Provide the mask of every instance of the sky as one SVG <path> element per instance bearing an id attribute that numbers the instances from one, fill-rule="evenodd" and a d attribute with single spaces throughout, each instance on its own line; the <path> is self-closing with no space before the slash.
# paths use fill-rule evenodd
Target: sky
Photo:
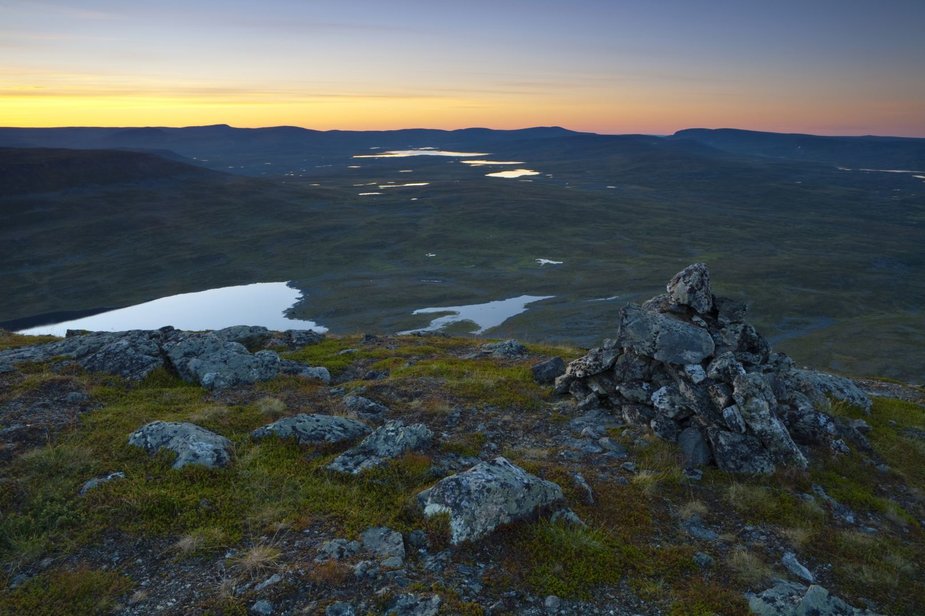
<path id="1" fill-rule="evenodd" d="M 834 135 L 876 134 L 925 137 L 925 0 L 267 0 L 159 0 L 155 3 L 118 0 L 0 0 L 0 126 L 181 126 L 224 123 L 241 127 L 293 125 L 317 129 L 365 129 L 559 126 L 592 132 L 667 134 L 688 127 L 727 127 Z"/>

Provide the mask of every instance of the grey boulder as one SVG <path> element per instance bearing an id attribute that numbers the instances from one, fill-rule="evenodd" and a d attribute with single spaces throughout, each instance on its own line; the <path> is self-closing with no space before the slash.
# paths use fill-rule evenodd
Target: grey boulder
<path id="1" fill-rule="evenodd" d="M 262 346 L 271 338 L 271 334 L 266 327 L 259 326 L 237 325 L 213 331 L 215 336 L 226 342 L 235 342 L 241 344 L 249 349 L 256 348 Z"/>
<path id="2" fill-rule="evenodd" d="M 340 601 L 327 606 L 325 610 L 325 616 L 356 616 L 356 610 L 351 603 Z"/>
<path id="3" fill-rule="evenodd" d="M 548 360 L 533 365 L 531 369 L 534 380 L 540 384 L 551 384 L 555 382 L 556 378 L 565 373 L 566 367 L 564 360 L 560 357 L 555 357 Z"/>
<path id="4" fill-rule="evenodd" d="M 381 419 L 391 410 L 386 406 L 362 396 L 352 395 L 344 396 L 343 402 L 349 411 L 364 419 L 372 420 Z"/>
<path id="5" fill-rule="evenodd" d="M 815 582 L 814 576 L 812 574 L 796 557 L 795 553 L 787 551 L 783 556 L 781 561 L 785 568 L 793 574 L 800 578 L 804 581 L 811 584 Z"/>
<path id="6" fill-rule="evenodd" d="M 190 423 L 155 421 L 144 426 L 130 435 L 128 444 L 145 449 L 150 455 L 161 449 L 167 449 L 178 454 L 172 468 L 177 469 L 192 464 L 213 468 L 227 466 L 231 459 L 231 442 L 226 438 Z"/>
<path id="7" fill-rule="evenodd" d="M 262 351 L 252 354 L 240 343 L 226 341 L 216 334 L 207 333 L 203 334 L 184 334 L 165 345 L 166 352 L 173 366 L 184 380 L 198 383 L 209 389 L 223 389 L 242 384 L 250 384 L 271 379 L 277 376 L 280 370 L 280 360 L 278 355 L 271 351 Z"/>
<path id="8" fill-rule="evenodd" d="M 406 554 L 402 534 L 385 527 L 375 527 L 368 529 L 361 534 L 361 540 L 364 548 L 376 557 L 385 568 L 398 568 L 402 566 Z"/>
<path id="9" fill-rule="evenodd" d="M 313 367 L 294 361 L 281 359 L 279 362 L 279 371 L 284 374 L 293 375 L 309 379 L 319 380 L 325 384 L 329 384 L 331 380 L 330 372 L 325 367 Z"/>
<path id="10" fill-rule="evenodd" d="M 806 469 L 808 462 L 793 440 L 789 432 L 775 414 L 777 402 L 770 387 L 760 374 L 752 373 L 737 376 L 734 381 L 734 397 L 737 409 L 745 423 L 760 440 L 775 461 L 782 464 L 792 464 Z"/>
<path id="11" fill-rule="evenodd" d="M 406 426 L 401 421 L 390 421 L 378 428 L 357 445 L 336 458 L 326 467 L 330 470 L 342 473 L 356 475 L 368 469 L 379 466 L 407 452 L 420 450 L 430 445 L 434 435 L 423 423 Z"/>
<path id="12" fill-rule="evenodd" d="M 722 470 L 731 472 L 753 474 L 770 474 L 774 472 L 775 466 L 767 451 L 756 436 L 727 431 L 712 427 L 708 431 L 708 437 L 713 449 L 713 453 L 716 464 Z"/>
<path id="13" fill-rule="evenodd" d="M 803 393 L 817 405 L 826 405 L 829 397 L 860 408 L 869 413 L 872 406 L 870 398 L 850 379 L 816 371 L 795 369 L 789 373 L 789 383 L 792 388 Z"/>
<path id="14" fill-rule="evenodd" d="M 403 594 L 398 597 L 390 608 L 385 613 L 386 616 L 437 616 L 442 601 L 439 595 L 434 595 L 427 597 L 410 594 Z"/>
<path id="15" fill-rule="evenodd" d="M 714 301 L 711 287 L 710 276 L 707 266 L 703 263 L 695 263 L 678 272 L 667 284 L 666 289 L 671 303 L 689 307 L 699 314 L 707 314 L 713 309 Z"/>
<path id="16" fill-rule="evenodd" d="M 515 340 L 511 339 L 501 342 L 484 344 L 480 348 L 480 352 L 484 354 L 488 354 L 498 358 L 518 358 L 527 354 L 527 350 L 522 344 Z"/>
<path id="17" fill-rule="evenodd" d="M 144 331 L 140 330 L 132 330 L 123 332 L 100 332 L 75 335 L 59 341 L 38 345 L 17 348 L 0 352 L 0 364 L 12 366 L 24 362 L 40 362 L 62 357 L 74 359 L 87 371 L 118 375 L 130 380 L 141 380 L 157 368 L 164 366 L 160 344 L 167 330 Z"/>
<path id="18" fill-rule="evenodd" d="M 622 309 L 617 344 L 623 348 L 632 350 L 638 354 L 671 364 L 698 364 L 714 353 L 715 347 L 713 339 L 706 329 L 657 313 L 649 311 L 634 305 L 628 305 Z"/>
<path id="19" fill-rule="evenodd" d="M 418 500 L 427 517 L 445 514 L 449 515 L 451 543 L 456 544 L 481 538 L 489 534 L 499 526 L 532 516 L 563 499 L 562 491 L 558 484 L 536 477 L 500 456 L 491 461 L 482 462 L 464 472 L 444 478 L 431 488 L 420 493 Z"/>
<path id="20" fill-rule="evenodd" d="M 364 424 L 358 421 L 344 417 L 314 414 L 299 414 L 294 416 L 284 418 L 261 427 L 252 432 L 252 437 L 257 440 L 272 436 L 294 439 L 301 445 L 333 444 L 355 440 L 369 433 L 370 429 Z"/>
<path id="21" fill-rule="evenodd" d="M 773 587 L 757 594 L 750 593 L 746 595 L 752 613 L 758 616 L 877 616 L 876 614 L 864 609 L 854 608 L 819 585 L 806 586 L 792 582 L 778 581 Z"/>
<path id="22" fill-rule="evenodd" d="M 325 542 L 320 548 L 315 560 L 316 563 L 326 562 L 330 560 L 343 560 L 354 556 L 360 549 L 360 544 L 356 541 L 351 541 L 341 538 L 337 538 Z"/>
<path id="23" fill-rule="evenodd" d="M 713 457 L 709 446 L 705 439 L 701 430 L 693 426 L 684 429 L 678 434 L 677 441 L 681 449 L 682 459 L 685 467 L 688 468 L 704 466 L 710 463 Z"/>

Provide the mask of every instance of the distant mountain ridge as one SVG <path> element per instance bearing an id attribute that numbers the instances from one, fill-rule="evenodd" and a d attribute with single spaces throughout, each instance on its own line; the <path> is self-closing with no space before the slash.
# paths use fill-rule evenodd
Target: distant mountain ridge
<path id="1" fill-rule="evenodd" d="M 673 140 L 692 140 L 733 154 L 832 164 L 852 168 L 863 168 L 883 170 L 925 170 L 925 139 L 917 138 L 870 136 L 835 137 L 804 134 L 791 134 L 764 132 L 735 129 L 713 129 L 693 128 L 679 131 L 669 138 Z"/>
<path id="2" fill-rule="evenodd" d="M 536 127 L 513 130 L 478 128 L 447 130 L 421 128 L 377 131 L 316 130 L 292 126 L 257 128 L 237 128 L 221 124 L 178 128 L 166 127 L 128 127 L 0 128 L 0 147 L 94 149 L 123 149 L 156 153 L 171 158 L 170 152 L 192 164 L 247 175 L 275 175 L 281 168 L 318 167 L 359 154 L 423 147 L 510 155 L 535 159 L 537 151 L 559 151 L 593 147 L 603 155 L 622 154 L 634 148 L 648 148 L 671 144 L 700 156 L 719 157 L 744 157 L 814 163 L 852 168 L 878 169 L 925 170 L 925 139 L 893 137 L 830 137 L 802 134 L 786 134 L 734 129 L 686 128 L 666 137 L 646 135 L 607 135 L 569 130 L 561 127 Z M 695 143 L 701 149 L 691 150 Z"/>
<path id="3" fill-rule="evenodd" d="M 212 125 L 177 128 L 161 127 L 121 128 L 71 127 L 63 128 L 0 128 L 0 147 L 96 149 L 127 149 L 139 151 L 171 151 L 195 164 L 219 170 L 229 170 L 246 175 L 267 175 L 266 164 L 291 168 L 320 166 L 358 154 L 369 153 L 372 148 L 382 151 L 420 147 L 481 151 L 499 144 L 582 135 L 559 127 L 539 127 L 506 131 L 477 128 L 456 130 L 410 129 L 387 131 L 321 131 L 289 126 L 262 128 L 234 128 L 227 125 Z"/>

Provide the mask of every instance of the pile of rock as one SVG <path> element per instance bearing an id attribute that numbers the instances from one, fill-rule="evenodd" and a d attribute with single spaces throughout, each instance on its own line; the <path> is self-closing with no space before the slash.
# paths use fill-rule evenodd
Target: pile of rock
<path id="1" fill-rule="evenodd" d="M 64 340 L 0 352 L 0 370 L 24 362 L 39 362 L 61 357 L 71 358 L 88 371 L 119 375 L 130 380 L 141 380 L 158 368 L 165 367 L 174 371 L 183 379 L 211 389 L 220 389 L 272 379 L 281 374 L 291 374 L 329 382 L 330 375 L 327 369 L 281 359 L 275 351 L 263 350 L 253 353 L 248 349 L 277 342 L 276 346 L 291 346 L 302 342 L 309 344 L 322 339 L 318 333 L 292 330 L 278 333 L 269 332 L 265 327 L 235 326 L 212 332 L 187 332 L 168 327 L 151 331 L 137 330 L 122 332 L 70 332 Z"/>
<path id="2" fill-rule="evenodd" d="M 722 469 L 735 472 L 770 473 L 779 465 L 807 466 L 807 459 L 798 444 L 826 443 L 837 451 L 847 450 L 838 424 L 823 411 L 832 397 L 869 410 L 871 401 L 848 379 L 796 368 L 789 356 L 772 352 L 768 344 L 745 319 L 746 307 L 742 302 L 713 296 L 708 268 L 699 262 L 676 274 L 667 285 L 667 292 L 640 305 L 628 305 L 621 310 L 617 335 L 568 365 L 566 372 L 555 380 L 557 392 L 573 394 L 584 408 L 604 408 L 621 415 L 627 423 L 648 426 L 662 439 L 680 444 L 687 465 L 694 466 L 714 462 Z"/>

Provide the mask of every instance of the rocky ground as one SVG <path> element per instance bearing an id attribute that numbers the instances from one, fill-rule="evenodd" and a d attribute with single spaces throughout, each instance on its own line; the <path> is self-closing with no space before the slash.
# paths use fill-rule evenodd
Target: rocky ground
<path id="1" fill-rule="evenodd" d="M 215 332 L 78 333 L 60 341 L 0 334 L 0 557 L 4 574 L 0 614 L 674 614 L 918 614 L 925 603 L 925 409 L 920 388 L 878 381 L 857 382 L 798 369 L 771 349 L 746 321 L 744 308 L 711 295 L 708 272 L 696 265 L 670 281 L 666 295 L 623 311 L 621 328 L 595 350 L 431 336 L 322 336 L 239 327 Z"/>

